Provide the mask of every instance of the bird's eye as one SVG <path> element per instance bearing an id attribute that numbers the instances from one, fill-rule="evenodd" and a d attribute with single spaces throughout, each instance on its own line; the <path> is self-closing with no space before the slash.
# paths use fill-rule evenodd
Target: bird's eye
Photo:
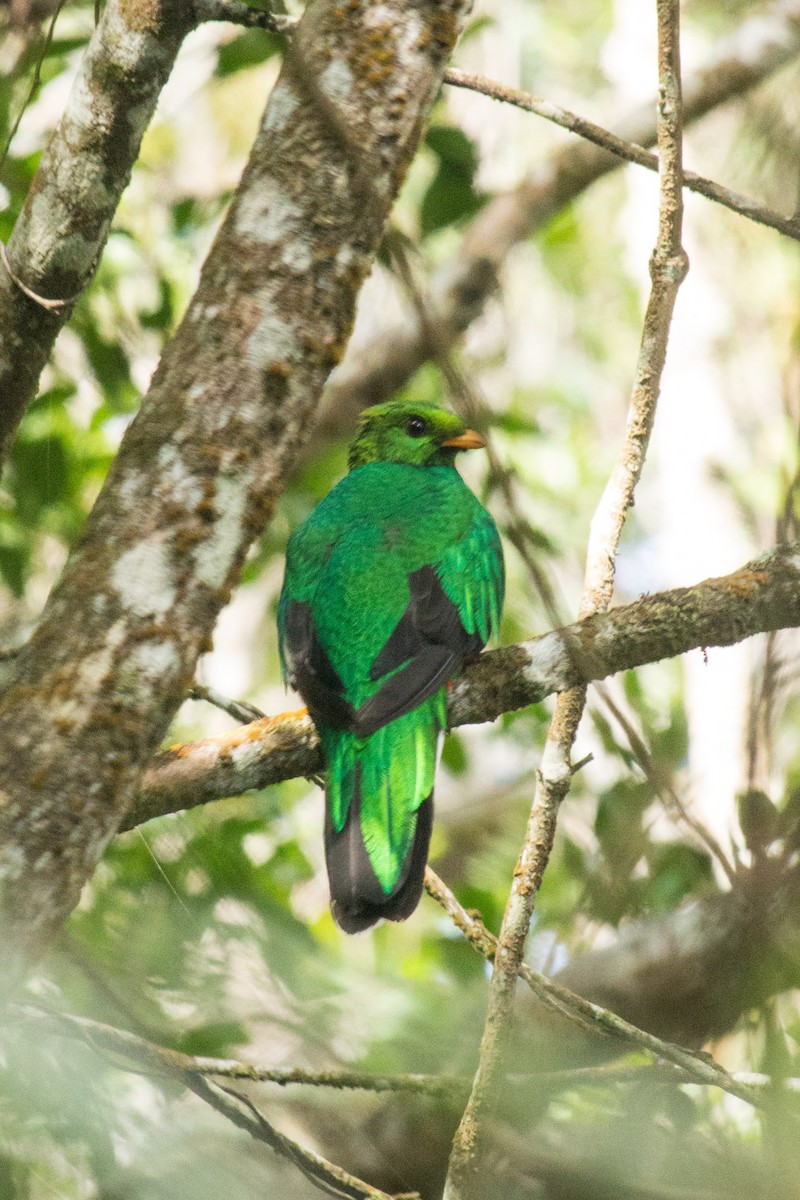
<path id="1" fill-rule="evenodd" d="M 406 431 L 409 436 L 416 438 L 423 436 L 427 430 L 427 422 L 422 418 L 418 416 L 413 416 L 407 422 L 406 427 Z"/>

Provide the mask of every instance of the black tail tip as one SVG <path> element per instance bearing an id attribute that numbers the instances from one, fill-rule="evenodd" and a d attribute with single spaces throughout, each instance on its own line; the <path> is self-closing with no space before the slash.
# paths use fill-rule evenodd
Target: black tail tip
<path id="1" fill-rule="evenodd" d="M 396 894 L 386 898 L 386 904 L 375 904 L 367 900 L 352 899 L 346 902 L 340 899 L 331 899 L 331 910 L 338 927 L 348 934 L 354 934 L 362 932 L 373 926 L 383 919 L 399 922 L 408 919 L 417 907 L 421 897 L 423 878 L 421 877 L 412 881 L 408 880 Z"/>
<path id="2" fill-rule="evenodd" d="M 328 842 L 328 863 L 331 894 L 331 911 L 338 926 L 348 935 L 363 932 L 383 919 L 399 922 L 408 919 L 417 907 L 421 897 L 432 826 L 433 806 L 431 794 L 417 810 L 417 821 L 414 839 L 406 860 L 404 871 L 394 891 L 390 895 L 383 894 L 358 834 L 358 869 L 354 871 L 352 858 L 349 872 L 341 871 L 334 839 Z M 354 824 L 358 830 L 357 813 L 352 813 L 349 818 L 356 817 Z"/>

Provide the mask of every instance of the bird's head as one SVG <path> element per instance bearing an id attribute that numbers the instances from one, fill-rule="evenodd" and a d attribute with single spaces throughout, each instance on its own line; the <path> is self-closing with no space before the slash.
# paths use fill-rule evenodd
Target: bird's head
<path id="1" fill-rule="evenodd" d="M 358 429 L 350 447 L 349 456 L 349 469 L 379 461 L 384 461 L 419 466 L 433 466 L 452 465 L 457 451 L 483 447 L 486 443 L 482 436 L 468 427 L 465 421 L 454 413 L 430 404 L 401 401 L 390 401 L 362 411 Z"/>

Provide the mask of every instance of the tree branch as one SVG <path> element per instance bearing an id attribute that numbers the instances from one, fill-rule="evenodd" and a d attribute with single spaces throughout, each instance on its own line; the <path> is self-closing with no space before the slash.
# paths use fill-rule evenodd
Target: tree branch
<path id="1" fill-rule="evenodd" d="M 208 1079 L 193 1057 L 157 1044 L 126 1031 L 83 1017 L 47 1012 L 32 1006 L 20 1006 L 19 1011 L 28 1018 L 52 1025 L 63 1035 L 78 1038 L 94 1049 L 122 1056 L 147 1073 L 170 1078 L 182 1084 L 230 1121 L 292 1163 L 314 1184 L 330 1194 L 361 1200 L 391 1200 L 387 1193 L 373 1187 L 279 1132 L 247 1098 Z"/>
<path id="2" fill-rule="evenodd" d="M 727 646 L 762 632 L 800 626 L 800 545 L 788 545 L 758 557 L 730 575 L 710 579 L 689 588 L 673 589 L 596 615 L 518 645 L 484 653 L 453 685 L 448 696 L 448 726 L 492 721 L 502 713 L 538 703 L 551 694 L 698 648 Z M 129 829 L 152 818 L 293 778 L 313 775 L 325 767 L 312 721 L 303 711 L 255 722 L 224 736 L 173 747 L 155 756 L 143 778 L 141 788 L 121 826 Z"/>
<path id="3" fill-rule="evenodd" d="M 214 689 L 194 682 L 189 692 L 189 699 L 202 700 L 224 711 L 234 719 L 244 724 L 264 719 L 266 714 L 255 706 L 247 702 L 232 700 L 222 695 Z"/>
<path id="4" fill-rule="evenodd" d="M 425 302 L 427 320 L 422 323 L 416 310 L 346 357 L 326 386 L 315 435 L 319 441 L 335 438 L 354 423 L 360 409 L 385 399 L 405 384 L 424 362 L 451 347 L 481 312 L 495 288 L 499 270 L 513 247 L 543 228 L 559 212 L 596 181 L 619 167 L 621 161 L 601 147 L 571 142 L 546 158 L 512 190 L 489 201 L 469 226 L 457 253 L 435 270 Z M 747 19 L 727 38 L 721 39 L 707 64 L 684 80 L 684 124 L 692 122 L 759 83 L 797 55 L 800 44 L 800 0 L 786 0 Z M 620 121 L 616 132 L 625 142 L 651 146 L 655 138 L 655 98 Z M 427 330 L 436 327 L 433 345 Z"/>
<path id="5" fill-rule="evenodd" d="M 284 36 L 291 35 L 297 25 L 297 19 L 286 15 L 268 10 L 253 8 L 239 0 L 193 0 L 196 19 L 200 21 L 224 21 L 250 28 L 261 28 Z"/>
<path id="6" fill-rule="evenodd" d="M 614 1013 L 590 1002 L 520 961 L 515 972 L 528 986 L 540 1002 L 552 1011 L 571 1020 L 583 1029 L 618 1039 L 633 1047 L 647 1052 L 688 1072 L 696 1083 L 720 1088 L 756 1107 L 767 1107 L 770 1099 L 758 1089 L 737 1081 L 723 1068 L 705 1056 L 701 1057 L 688 1050 L 657 1038 L 644 1030 L 637 1028 Z M 494 964 L 493 977 L 498 968 L 497 959 L 500 942 L 489 931 L 478 916 L 464 909 L 447 886 L 428 867 L 425 878 L 425 888 L 429 895 L 441 905 L 470 942 L 486 959 Z"/>
<path id="7" fill-rule="evenodd" d="M 273 90 L 242 181 L 204 266 L 197 292 L 162 359 L 141 409 L 131 425 L 79 542 L 30 642 L 20 655 L 0 711 L 0 885 L 2 891 L 5 986 L 9 987 L 66 916 L 133 798 L 139 778 L 191 683 L 198 655 L 206 648 L 219 610 L 227 602 L 251 542 L 266 526 L 326 379 L 349 337 L 358 290 L 370 266 L 465 13 L 469 0 L 389 0 L 380 6 L 361 0 L 343 6 L 320 0 L 305 10 Z"/>
<path id="8" fill-rule="evenodd" d="M 182 0 L 108 0 L 90 41 L 62 118 L 42 158 L 0 264 L 0 462 L 27 406 L 36 393 L 39 377 L 75 301 L 92 278 L 122 193 L 129 180 L 143 136 L 181 44 L 193 23 L 191 7 Z M 31 297 L 63 302 L 53 308 Z"/>
<path id="9" fill-rule="evenodd" d="M 616 556 L 622 528 L 641 474 L 654 420 L 674 304 L 689 264 L 681 245 L 682 211 L 682 111 L 679 42 L 679 0 L 658 0 L 658 94 L 657 130 L 660 170 L 659 230 L 651 264 L 652 287 L 646 313 L 623 446 L 594 516 L 590 533 L 580 617 L 607 611 L 613 592 Z M 454 1139 L 445 1188 L 445 1200 L 467 1200 L 483 1191 L 485 1123 L 494 1102 L 503 1060 L 512 1039 L 514 998 L 536 897 L 551 853 L 560 806 L 569 791 L 574 771 L 570 756 L 587 695 L 585 685 L 558 695 L 539 767 L 526 834 L 514 874 L 497 944 L 478 1068 L 470 1097 Z"/>
<path id="10" fill-rule="evenodd" d="M 134 1033 L 89 1018 L 24 1004 L 11 1004 L 6 1011 L 30 1021 L 53 1025 L 62 1035 L 82 1040 L 92 1047 L 120 1055 L 157 1074 L 167 1070 L 241 1081 L 271 1083 L 282 1087 L 297 1085 L 345 1090 L 364 1090 L 374 1092 L 409 1092 L 414 1094 L 434 1096 L 451 1093 L 454 1089 L 463 1091 L 468 1084 L 466 1077 L 448 1075 L 384 1074 L 339 1069 L 312 1071 L 301 1068 L 275 1068 L 238 1060 L 187 1054 L 161 1045 Z"/>
<path id="11" fill-rule="evenodd" d="M 578 135 L 624 160 L 655 172 L 659 171 L 659 159 L 657 155 L 566 109 L 521 90 L 480 75 L 452 68 L 445 72 L 444 81 L 448 84 L 477 92 L 500 102 L 507 103 L 533 113 Z M 773 229 L 795 240 L 800 240 L 800 218 L 793 216 L 788 217 L 776 212 L 757 200 L 743 195 L 691 171 L 683 171 L 683 186 L 757 223 Z"/>

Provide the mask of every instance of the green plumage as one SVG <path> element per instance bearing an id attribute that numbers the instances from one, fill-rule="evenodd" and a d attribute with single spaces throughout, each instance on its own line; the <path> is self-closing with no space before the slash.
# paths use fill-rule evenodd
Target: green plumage
<path id="1" fill-rule="evenodd" d="M 456 451 L 482 444 L 457 416 L 432 406 L 391 403 L 366 411 L 351 451 L 351 471 L 317 507 L 289 541 L 278 631 L 287 675 L 305 698 L 319 731 L 328 767 L 326 844 L 334 914 L 345 929 L 363 928 L 383 916 L 401 920 L 416 906 L 425 865 L 438 737 L 445 724 L 446 686 L 467 655 L 475 654 L 497 630 L 503 595 L 503 556 L 495 524 L 452 466 Z"/>
<path id="2" fill-rule="evenodd" d="M 356 761 L 360 763 L 362 792 L 360 818 L 362 836 L 369 859 L 383 890 L 389 895 L 397 883 L 414 837 L 417 810 L 433 791 L 438 734 L 444 727 L 446 714 L 445 691 L 443 687 L 415 710 L 382 727 L 366 738 L 359 738 L 351 732 L 319 728 L 328 767 L 327 795 L 331 822 L 336 833 L 341 833 L 344 828 L 353 794 Z"/>

